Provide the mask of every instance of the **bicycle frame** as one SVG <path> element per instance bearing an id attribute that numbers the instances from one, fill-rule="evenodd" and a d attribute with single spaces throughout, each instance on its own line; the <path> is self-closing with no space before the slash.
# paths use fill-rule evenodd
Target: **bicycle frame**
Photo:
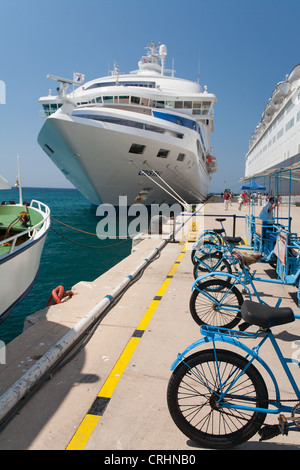
<path id="1" fill-rule="evenodd" d="M 270 414 L 276 414 L 284 412 L 292 412 L 293 407 L 284 405 L 281 402 L 280 389 L 274 373 L 268 365 L 259 355 L 260 349 L 267 340 L 270 341 L 277 356 L 284 370 L 285 374 L 295 393 L 297 400 L 300 400 L 300 392 L 293 375 L 289 368 L 288 364 L 291 363 L 297 364 L 300 369 L 300 361 L 284 357 L 276 340 L 271 330 L 259 330 L 255 333 L 249 333 L 228 329 L 203 325 L 200 330 L 203 335 L 203 337 L 188 346 L 183 353 L 179 354 L 171 367 L 172 372 L 181 361 L 187 365 L 184 358 L 191 350 L 208 343 L 212 343 L 213 347 L 219 380 L 219 387 L 220 391 L 218 400 L 220 408 L 248 410 Z M 275 390 L 275 399 L 268 402 L 274 408 L 260 408 L 248 406 L 232 405 L 222 401 L 225 396 L 229 393 L 231 388 L 244 372 L 256 359 L 265 370 L 271 379 Z M 245 368 L 241 371 L 232 384 L 226 387 L 226 382 L 222 383 L 219 372 L 216 342 L 223 342 L 235 346 L 247 354 L 245 356 L 249 361 Z M 258 344 L 251 349 L 240 340 L 255 339 L 259 340 Z M 209 384 L 205 382 L 205 379 L 196 374 L 198 379 L 202 381 L 209 388 L 211 388 Z M 295 426 L 289 424 L 289 429 L 299 429 Z"/>
<path id="2" fill-rule="evenodd" d="M 199 277 L 193 282 L 192 286 L 192 290 L 196 289 L 209 299 L 211 299 L 209 291 L 203 291 L 196 285 L 202 282 L 208 278 L 214 276 L 230 278 L 233 280 L 232 287 L 236 286 L 239 284 L 247 291 L 249 296 L 249 300 L 252 300 L 252 295 L 250 290 L 247 284 L 250 284 L 253 290 L 255 296 L 259 302 L 265 305 L 270 305 L 262 300 L 253 282 L 254 281 L 259 281 L 280 284 L 285 284 L 283 281 L 270 279 L 256 278 L 254 274 L 251 275 L 247 270 L 247 269 L 243 267 L 241 272 L 238 275 L 221 272 L 216 271 L 205 274 Z M 227 308 L 226 306 L 222 306 L 222 310 L 239 311 L 239 310 L 233 307 Z M 278 307 L 283 299 L 279 298 L 275 306 Z M 300 314 L 294 314 L 295 318 L 298 319 L 300 318 Z M 223 301 L 226 297 L 226 293 L 225 296 L 221 300 Z M 212 300 L 215 302 L 215 299 Z"/>

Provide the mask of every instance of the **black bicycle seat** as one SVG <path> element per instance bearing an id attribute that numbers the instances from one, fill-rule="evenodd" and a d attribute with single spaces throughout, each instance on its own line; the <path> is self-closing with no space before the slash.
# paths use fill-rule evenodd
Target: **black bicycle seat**
<path id="1" fill-rule="evenodd" d="M 224 239 L 225 240 L 229 243 L 234 244 L 240 243 L 242 240 L 242 238 L 240 237 L 233 237 L 225 236 Z"/>
<path id="2" fill-rule="evenodd" d="M 258 326 L 262 328 L 269 328 L 280 325 L 292 322 L 295 320 L 294 314 L 291 308 L 287 307 L 284 308 L 272 307 L 255 302 L 247 300 L 243 302 L 241 309 L 241 315 L 243 319 L 246 323 Z"/>
<path id="3" fill-rule="evenodd" d="M 227 221 L 226 220 L 226 218 L 216 218 L 215 220 L 219 222 Z"/>
<path id="4" fill-rule="evenodd" d="M 213 229 L 213 232 L 217 234 L 221 234 L 222 233 L 226 231 L 223 229 Z"/>

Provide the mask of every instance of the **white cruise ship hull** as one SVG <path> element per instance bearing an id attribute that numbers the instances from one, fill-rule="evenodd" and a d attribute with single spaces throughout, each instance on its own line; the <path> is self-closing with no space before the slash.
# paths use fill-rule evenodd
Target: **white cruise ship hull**
<path id="1" fill-rule="evenodd" d="M 179 201 L 173 190 L 188 203 L 195 203 L 205 197 L 209 190 L 210 178 L 204 159 L 199 156 L 197 149 L 198 133 L 191 129 L 183 134 L 180 126 L 166 125 L 164 134 L 103 122 L 67 115 L 60 110 L 48 118 L 40 132 L 38 139 L 40 145 L 56 165 L 89 202 L 95 205 L 106 203 L 118 206 L 120 196 L 127 196 L 128 205 L 139 202 L 149 205 L 155 203 L 164 203 L 172 204 Z M 143 154 L 130 153 L 133 144 L 144 146 Z M 160 150 L 168 150 L 168 158 L 158 157 Z M 183 138 L 174 137 L 174 132 L 180 132 Z M 178 160 L 178 155 L 184 155 L 184 161 Z M 160 120 L 146 120 L 150 124 Z"/>

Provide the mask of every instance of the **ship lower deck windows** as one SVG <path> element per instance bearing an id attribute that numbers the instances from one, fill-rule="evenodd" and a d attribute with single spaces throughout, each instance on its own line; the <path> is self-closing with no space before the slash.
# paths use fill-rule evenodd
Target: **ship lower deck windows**
<path id="1" fill-rule="evenodd" d="M 103 101 L 105 104 L 109 103 L 113 103 L 114 101 L 113 96 L 103 96 Z"/>
<path id="2" fill-rule="evenodd" d="M 130 148 L 129 151 L 129 153 L 139 154 L 142 155 L 146 147 L 145 145 L 137 144 L 133 143 Z"/>
<path id="3" fill-rule="evenodd" d="M 181 153 L 179 153 L 177 159 L 177 161 L 182 161 L 180 162 L 184 161 L 185 157 L 185 154 Z"/>
<path id="4" fill-rule="evenodd" d="M 129 102 L 129 97 L 128 95 L 126 96 L 120 96 L 119 99 L 119 103 L 122 104 L 128 104 Z"/>
<path id="5" fill-rule="evenodd" d="M 134 104 L 138 104 L 139 106 L 140 102 L 140 98 L 139 97 L 131 96 L 131 103 Z"/>
<path id="6" fill-rule="evenodd" d="M 287 132 L 290 128 L 294 126 L 294 118 L 293 118 L 286 124 L 285 131 Z"/>
<path id="7" fill-rule="evenodd" d="M 162 158 L 167 158 L 168 154 L 169 154 L 169 150 L 162 149 L 161 148 L 157 154 L 157 157 Z"/>

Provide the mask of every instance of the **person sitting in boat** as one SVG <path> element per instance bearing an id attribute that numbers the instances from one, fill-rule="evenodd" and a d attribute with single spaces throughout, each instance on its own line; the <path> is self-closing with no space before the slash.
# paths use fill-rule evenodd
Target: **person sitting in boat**
<path id="1" fill-rule="evenodd" d="M 271 196 L 268 201 L 268 202 L 263 208 L 260 213 L 258 217 L 260 219 L 264 222 L 272 221 L 273 219 L 273 210 L 276 206 L 277 204 L 275 201 L 273 196 Z"/>

